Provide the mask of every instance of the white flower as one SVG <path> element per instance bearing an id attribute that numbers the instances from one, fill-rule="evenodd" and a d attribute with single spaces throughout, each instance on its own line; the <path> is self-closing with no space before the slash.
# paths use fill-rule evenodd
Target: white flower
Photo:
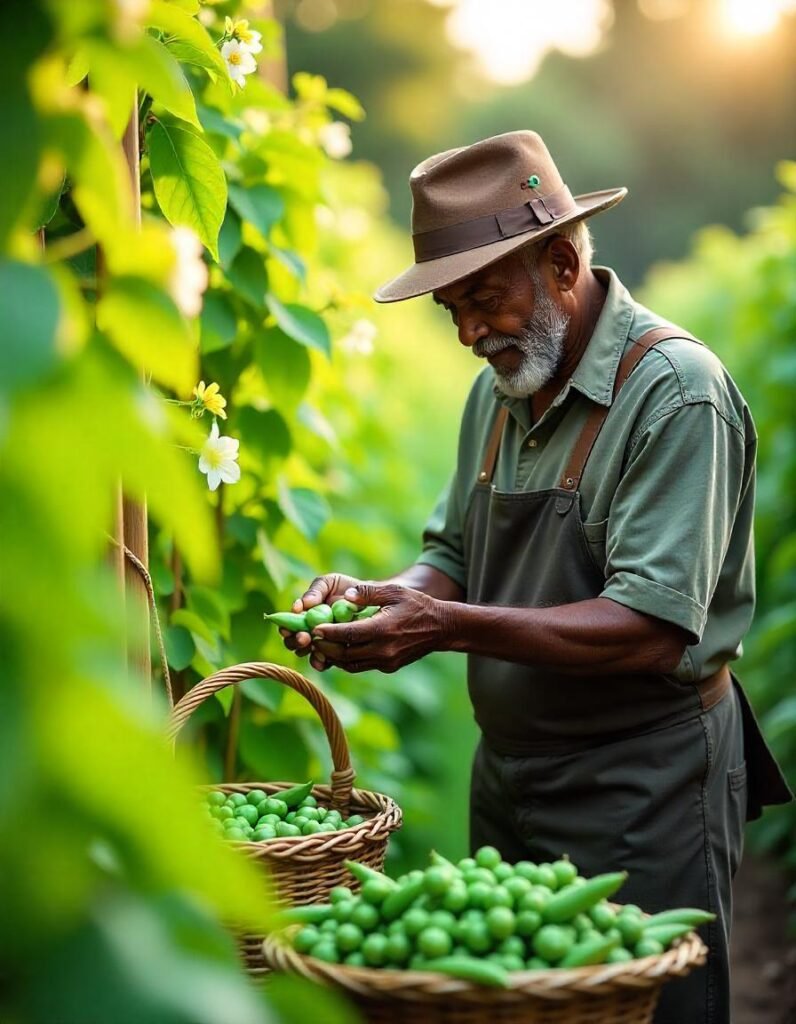
<path id="1" fill-rule="evenodd" d="M 207 475 L 208 486 L 211 491 L 216 490 L 221 482 L 229 484 L 236 483 L 240 478 L 240 468 L 237 462 L 238 456 L 239 440 L 219 435 L 218 423 L 214 420 L 210 433 L 201 450 L 199 461 L 199 470 Z"/>
<path id="2" fill-rule="evenodd" d="M 334 159 L 341 159 L 349 155 L 352 150 L 352 145 L 349 126 L 342 122 L 333 122 L 322 127 L 319 132 L 319 141 L 328 156 Z"/>
<path id="3" fill-rule="evenodd" d="M 242 88 L 245 84 L 245 75 L 250 74 L 256 70 L 257 65 L 250 51 L 236 39 L 230 39 L 221 46 L 221 53 L 226 63 L 230 78 Z"/>
<path id="4" fill-rule="evenodd" d="M 367 356 L 372 354 L 374 347 L 373 342 L 378 333 L 378 328 L 370 321 L 364 318 L 356 321 L 347 335 L 340 339 L 339 344 L 347 353 Z"/>
<path id="5" fill-rule="evenodd" d="M 180 311 L 187 317 L 198 316 L 202 308 L 202 296 L 207 287 L 209 279 L 209 270 L 202 258 L 202 244 L 196 234 L 189 227 L 179 226 L 170 231 L 170 241 L 176 255 L 175 265 L 168 282 L 168 290 Z"/>

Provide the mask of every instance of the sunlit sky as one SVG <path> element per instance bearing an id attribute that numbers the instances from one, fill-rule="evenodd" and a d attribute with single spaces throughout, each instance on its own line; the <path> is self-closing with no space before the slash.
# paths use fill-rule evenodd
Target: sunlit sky
<path id="1" fill-rule="evenodd" d="M 545 55 L 553 49 L 572 56 L 588 55 L 599 46 L 613 19 L 613 4 L 608 0 L 429 0 L 437 5 L 450 8 L 447 24 L 450 39 L 456 45 L 475 54 L 484 73 L 496 83 L 511 85 L 531 78 Z M 713 0 L 717 36 L 738 43 L 750 43 L 775 30 L 782 15 L 796 12 L 796 0 Z M 690 5 L 688 0 L 639 0 L 639 8 L 652 19 L 676 18 L 684 14 Z"/>

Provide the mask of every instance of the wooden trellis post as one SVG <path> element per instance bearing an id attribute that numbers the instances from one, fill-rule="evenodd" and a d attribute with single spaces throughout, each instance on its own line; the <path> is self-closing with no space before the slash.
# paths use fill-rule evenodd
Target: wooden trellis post
<path id="1" fill-rule="evenodd" d="M 151 690 L 151 661 L 148 594 L 144 581 L 136 570 L 129 562 L 124 562 L 123 579 L 127 601 L 128 622 L 131 627 L 127 651 L 128 665 L 145 683 Z M 121 495 L 121 513 L 116 516 L 116 539 L 122 542 L 148 569 L 148 534 L 146 501 L 135 502 Z M 122 147 L 130 179 L 136 220 L 140 225 L 140 150 L 137 91 L 133 97 L 132 112 L 122 139 Z"/>

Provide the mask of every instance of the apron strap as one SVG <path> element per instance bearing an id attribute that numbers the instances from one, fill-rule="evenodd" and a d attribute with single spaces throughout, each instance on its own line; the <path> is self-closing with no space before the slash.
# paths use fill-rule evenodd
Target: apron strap
<path id="1" fill-rule="evenodd" d="M 573 493 L 577 490 L 590 454 L 605 421 L 612 407 L 595 404 L 588 416 L 571 454 L 569 461 L 559 482 L 559 486 Z M 614 402 L 622 387 L 634 369 L 647 352 L 665 340 L 684 338 L 698 343 L 696 339 L 687 332 L 672 325 L 668 325 L 647 331 L 637 339 L 631 339 L 633 346 L 620 361 L 615 378 L 613 396 Z"/>
<path id="2" fill-rule="evenodd" d="M 498 411 L 488 443 L 482 468 L 478 476 L 478 483 L 484 483 L 491 482 L 494 472 L 504 428 L 509 412 L 507 406 L 501 405 Z"/>

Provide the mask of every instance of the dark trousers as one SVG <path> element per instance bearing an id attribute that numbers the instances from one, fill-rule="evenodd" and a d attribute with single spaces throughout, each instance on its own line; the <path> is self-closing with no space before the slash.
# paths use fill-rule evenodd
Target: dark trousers
<path id="1" fill-rule="evenodd" d="M 731 881 L 741 858 L 747 797 L 741 714 L 734 689 L 715 707 L 683 723 L 575 753 L 513 757 L 497 755 L 482 739 L 476 752 L 472 773 L 470 837 L 472 850 L 486 844 L 497 846 L 506 860 L 552 861 L 566 852 L 585 876 L 626 868 L 630 876 L 615 900 L 635 903 L 649 913 L 677 907 L 699 907 L 717 913 L 717 920 L 700 931 L 710 951 L 707 965 L 664 985 L 654 1024 L 730 1024 L 728 944 L 731 918 Z"/>

